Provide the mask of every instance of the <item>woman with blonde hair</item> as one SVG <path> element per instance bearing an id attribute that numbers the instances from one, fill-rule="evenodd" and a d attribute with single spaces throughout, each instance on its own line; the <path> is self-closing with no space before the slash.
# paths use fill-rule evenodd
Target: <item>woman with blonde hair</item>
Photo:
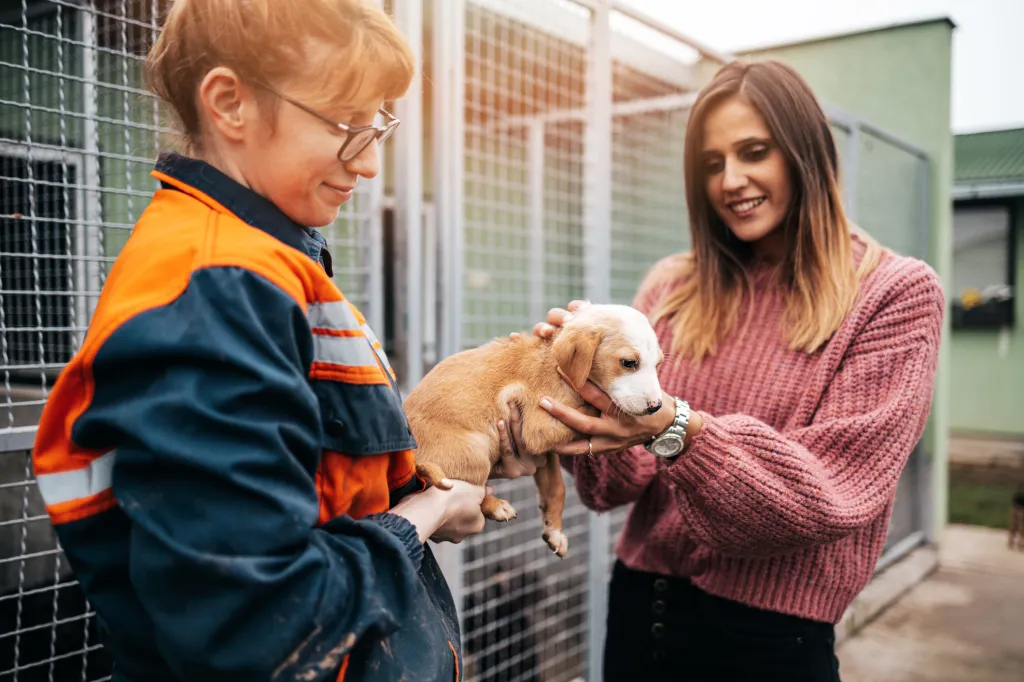
<path id="1" fill-rule="evenodd" d="M 562 447 L 563 458 L 585 505 L 598 512 L 633 503 L 617 548 L 610 594 L 604 680 L 631 680 L 642 667 L 652 671 L 647 680 L 833 682 L 839 679 L 833 626 L 870 578 L 882 549 L 901 471 L 923 431 L 930 410 L 944 311 L 944 297 L 938 276 L 923 262 L 890 252 L 853 227 L 843 211 L 836 150 L 829 124 L 807 83 L 791 68 L 779 62 L 736 63 L 723 67 L 696 99 L 686 130 L 685 177 L 692 246 L 689 253 L 667 257 L 652 268 L 633 304 L 652 318 L 666 357 L 659 371 L 665 393 L 661 412 L 638 419 L 615 413 L 606 395 L 591 383 L 582 395 L 602 413 L 594 419 L 545 397 L 540 406 L 587 437 Z M 555 309 L 533 332 L 546 337 L 584 302 L 572 302 L 567 310 Z"/>

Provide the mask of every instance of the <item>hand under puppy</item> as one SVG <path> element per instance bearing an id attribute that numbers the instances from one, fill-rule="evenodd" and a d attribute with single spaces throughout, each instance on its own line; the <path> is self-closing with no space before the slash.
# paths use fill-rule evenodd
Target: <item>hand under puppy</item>
<path id="1" fill-rule="evenodd" d="M 501 452 L 499 460 L 494 464 L 488 479 L 513 479 L 523 476 L 534 476 L 539 468 L 544 465 L 545 454 L 522 454 L 522 431 L 521 412 L 517 405 L 509 404 L 509 419 L 507 424 L 504 420 L 499 420 L 498 425 Z"/>

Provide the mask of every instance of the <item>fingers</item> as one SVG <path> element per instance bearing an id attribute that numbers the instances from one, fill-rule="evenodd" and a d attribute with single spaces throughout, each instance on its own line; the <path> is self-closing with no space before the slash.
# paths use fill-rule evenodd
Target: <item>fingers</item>
<path id="1" fill-rule="evenodd" d="M 567 426 L 581 433 L 592 435 L 604 434 L 604 428 L 600 419 L 588 416 L 578 411 L 548 397 L 543 397 L 540 402 L 540 406 L 557 419 Z"/>
<path id="2" fill-rule="evenodd" d="M 561 308 L 553 308 L 548 311 L 547 317 L 547 321 L 550 325 L 557 326 L 561 326 L 566 322 L 572 318 L 572 313 L 565 309 Z"/>
<path id="3" fill-rule="evenodd" d="M 550 337 L 555 331 L 555 327 L 549 324 L 541 322 L 533 326 L 533 335 L 543 338 Z"/>
<path id="4" fill-rule="evenodd" d="M 500 447 L 501 457 L 513 457 L 514 453 L 509 438 L 507 425 L 504 420 L 498 420 L 498 428 Z"/>
<path id="5" fill-rule="evenodd" d="M 510 445 L 508 435 L 506 424 L 504 420 L 499 420 L 498 424 L 499 444 L 499 458 L 492 467 L 489 478 L 515 478 L 521 475 L 517 470 L 514 454 Z"/>
<path id="6" fill-rule="evenodd" d="M 518 459 L 522 459 L 522 447 L 519 446 L 522 442 L 523 434 L 522 416 L 520 408 L 518 404 L 509 403 L 509 424 L 510 440 L 513 453 Z"/>
<path id="7" fill-rule="evenodd" d="M 573 441 L 556 447 L 555 452 L 559 455 L 579 456 L 586 455 L 602 455 L 617 452 L 624 448 L 624 444 L 620 440 L 601 436 L 596 436 L 591 439 L 582 439 Z"/>
<path id="8" fill-rule="evenodd" d="M 489 478 L 499 478 L 514 479 L 524 475 L 533 476 L 536 472 L 536 465 L 532 457 L 522 458 L 516 445 L 517 440 L 521 440 L 522 428 L 518 406 L 509 404 L 510 415 L 509 421 L 499 420 L 498 425 L 500 454 L 499 459 L 492 467 Z M 510 437 L 509 431 L 513 431 Z"/>
<path id="9" fill-rule="evenodd" d="M 549 337 L 560 327 L 572 319 L 574 313 L 579 311 L 591 305 L 589 301 L 583 300 L 573 300 L 568 304 L 567 308 L 553 308 L 548 311 L 547 316 L 547 321 L 538 323 L 533 328 L 533 334 L 538 337 L 545 338 Z"/>
<path id="10" fill-rule="evenodd" d="M 609 396 L 593 382 L 588 380 L 578 391 L 579 395 L 588 403 L 604 413 L 610 412 L 613 404 Z"/>

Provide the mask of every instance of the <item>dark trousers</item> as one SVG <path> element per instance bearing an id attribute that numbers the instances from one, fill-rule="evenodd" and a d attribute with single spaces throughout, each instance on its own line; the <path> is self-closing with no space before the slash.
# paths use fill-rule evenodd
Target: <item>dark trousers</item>
<path id="1" fill-rule="evenodd" d="M 839 682 L 838 660 L 834 652 L 834 627 L 830 624 L 757 609 L 703 592 L 687 580 L 631 570 L 616 561 L 611 582 L 603 677 L 604 682 L 656 682 L 661 680 L 679 682 Z"/>

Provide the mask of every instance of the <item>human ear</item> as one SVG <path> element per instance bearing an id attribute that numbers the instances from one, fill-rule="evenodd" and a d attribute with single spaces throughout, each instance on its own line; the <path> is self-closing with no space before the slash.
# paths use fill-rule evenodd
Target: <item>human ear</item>
<path id="1" fill-rule="evenodd" d="M 233 142 L 239 142 L 243 139 L 249 104 L 248 94 L 237 74 L 227 67 L 215 67 L 209 71 L 200 83 L 197 94 L 199 107 L 209 127 Z"/>

